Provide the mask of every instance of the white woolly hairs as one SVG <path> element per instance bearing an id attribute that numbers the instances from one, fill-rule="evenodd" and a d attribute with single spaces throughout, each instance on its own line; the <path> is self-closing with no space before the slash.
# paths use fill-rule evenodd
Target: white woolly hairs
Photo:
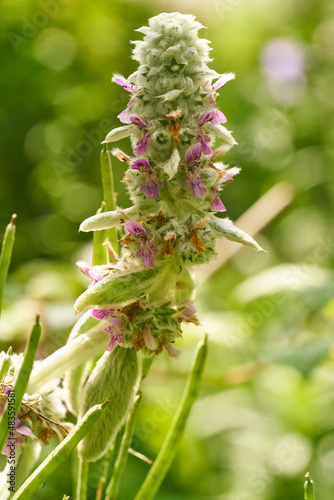
<path id="1" fill-rule="evenodd" d="M 133 348 L 128 349 L 117 347 L 111 352 L 107 352 L 101 357 L 83 389 L 81 402 L 79 409 L 79 419 L 83 416 L 87 410 L 96 404 L 102 404 L 106 399 L 110 400 L 110 404 L 106 408 L 103 415 L 81 442 L 78 447 L 80 459 L 90 462 L 94 462 L 100 458 L 105 454 L 115 438 L 118 431 L 124 422 L 135 395 L 136 383 L 138 376 L 138 368 L 136 350 Z"/>

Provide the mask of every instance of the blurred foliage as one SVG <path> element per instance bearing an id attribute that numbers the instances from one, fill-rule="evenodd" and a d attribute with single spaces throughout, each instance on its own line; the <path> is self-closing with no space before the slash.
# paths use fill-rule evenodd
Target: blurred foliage
<path id="1" fill-rule="evenodd" d="M 17 212 L 17 235 L 10 275 L 5 290 L 1 326 L 1 349 L 11 346 L 20 351 L 37 309 L 43 314 L 44 334 L 40 357 L 44 357 L 63 344 L 74 321 L 73 301 L 88 283 L 73 265 L 78 258 L 91 259 L 91 234 L 78 234 L 79 222 L 99 209 L 102 193 L 99 166 L 100 139 L 118 123 L 117 114 L 125 108 L 128 96 L 109 80 L 114 70 L 127 76 L 136 68 L 130 57 L 130 40 L 140 37 L 134 30 L 147 23 L 148 18 L 162 11 L 193 13 L 207 28 L 201 33 L 212 41 L 213 66 L 218 72 L 235 71 L 238 78 L 220 91 L 219 103 L 239 144 L 228 156 L 229 165 L 240 165 L 243 171 L 224 193 L 223 200 L 232 219 L 236 219 L 277 182 L 286 181 L 294 188 L 294 201 L 257 236 L 260 243 L 269 252 L 263 255 L 244 248 L 202 286 L 198 294 L 199 314 L 211 343 L 201 396 L 195 408 L 179 452 L 156 500 L 282 500 L 301 499 L 305 471 L 310 470 L 320 500 L 331 500 L 334 482 L 334 356 L 332 332 L 334 315 L 333 252 L 334 171 L 333 166 L 334 3 L 329 0 L 247 0 L 214 0 L 207 2 L 180 0 L 89 2 L 76 0 L 4 0 L 1 4 L 0 84 L 1 88 L 0 227 L 3 232 L 13 212 Z M 182 391 L 195 342 L 203 329 L 187 327 L 179 361 L 158 357 L 145 383 L 133 448 L 154 459 L 170 424 Z M 64 494 L 71 495 L 71 472 L 77 467 L 73 458 L 58 470 L 35 496 L 36 500 L 57 499 Z M 131 455 L 122 485 L 120 500 L 132 499 L 149 466 Z M 115 177 L 120 207 L 129 204 L 122 180 L 124 166 L 115 159 Z M 93 500 L 103 463 L 92 464 L 88 497 Z M 124 139 L 123 150 L 130 148 Z"/>

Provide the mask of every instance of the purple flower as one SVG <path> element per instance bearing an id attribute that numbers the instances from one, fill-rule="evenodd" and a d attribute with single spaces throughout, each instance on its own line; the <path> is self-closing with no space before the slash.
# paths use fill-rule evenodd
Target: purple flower
<path id="1" fill-rule="evenodd" d="M 236 167 L 232 167 L 232 168 L 225 170 L 220 180 L 218 181 L 221 183 L 225 182 L 229 182 L 233 181 L 234 176 L 238 174 L 240 172 L 240 168 Z"/>
<path id="2" fill-rule="evenodd" d="M 133 115 L 131 115 L 130 118 L 131 122 L 135 125 L 140 128 L 146 128 L 148 124 L 149 123 L 145 122 L 147 121 L 142 119 L 137 116 Z"/>
<path id="3" fill-rule="evenodd" d="M 152 170 L 147 160 L 143 159 L 139 158 L 141 159 L 137 159 L 132 163 L 130 168 L 134 170 L 138 170 L 142 172 L 149 172 Z"/>
<path id="4" fill-rule="evenodd" d="M 122 319 L 120 318 L 112 318 L 110 321 L 111 325 L 104 329 L 104 331 L 108 334 L 110 338 L 110 342 L 109 343 L 105 349 L 106 350 L 111 352 L 116 346 L 117 344 L 125 342 L 124 341 L 124 324 Z"/>
<path id="5" fill-rule="evenodd" d="M 159 180 L 154 171 L 152 174 L 144 173 L 145 181 L 145 183 L 141 186 L 140 190 L 145 193 L 146 197 L 148 198 L 152 197 L 156 199 L 159 199 L 160 195 L 160 189 L 158 188 L 162 187 L 163 183 Z"/>
<path id="6" fill-rule="evenodd" d="M 145 229 L 139 224 L 133 221 L 129 221 L 126 225 L 125 228 L 127 231 L 135 236 L 140 236 L 147 235 L 147 233 Z"/>
<path id="7" fill-rule="evenodd" d="M 158 199 L 160 195 L 160 190 L 159 188 L 163 185 L 149 164 L 147 160 L 143 159 L 137 159 L 131 164 L 131 169 L 138 170 L 144 174 L 145 182 L 141 187 L 141 191 L 143 191 L 147 198 L 154 197 L 152 198 Z"/>
<path id="8" fill-rule="evenodd" d="M 6 398 L 2 397 L 1 399 L 0 408 L 0 415 L 2 414 L 6 403 Z M 13 389 L 11 388 L 13 387 L 8 387 L 4 390 L 4 394 L 8 395 Z"/>
<path id="9" fill-rule="evenodd" d="M 15 421 L 15 430 L 19 433 L 24 436 L 30 437 L 32 439 L 36 439 L 36 436 L 35 436 L 30 428 L 21 422 L 19 418 L 18 417 Z"/>
<path id="10" fill-rule="evenodd" d="M 16 418 L 14 425 L 12 429 L 11 434 L 8 438 L 4 447 L 1 453 L 9 457 L 11 453 L 11 443 L 15 438 L 15 444 L 16 446 L 24 442 L 24 435 L 32 439 L 36 439 L 36 436 L 32 432 L 30 428 L 21 422 L 19 418 Z"/>
<path id="11" fill-rule="evenodd" d="M 216 91 L 223 86 L 229 81 L 235 78 L 235 74 L 233 73 L 226 73 L 219 78 L 213 86 L 213 90 Z"/>
<path id="12" fill-rule="evenodd" d="M 203 181 L 198 172 L 198 170 L 195 166 L 191 172 L 189 169 L 186 173 L 186 177 L 185 186 L 190 188 L 195 199 L 201 198 L 205 195 L 207 191 Z"/>
<path id="13" fill-rule="evenodd" d="M 189 148 L 186 152 L 186 162 L 188 166 L 192 166 L 196 165 L 199 161 L 201 156 L 202 150 L 202 146 L 199 142 Z"/>
<path id="14" fill-rule="evenodd" d="M 92 279 L 96 282 L 102 280 L 104 276 L 103 275 L 100 269 L 96 266 L 90 266 L 84 262 L 78 262 L 77 264 L 80 268 L 83 273 L 88 277 Z"/>
<path id="15" fill-rule="evenodd" d="M 207 123 L 214 119 L 214 110 L 212 110 L 210 111 L 205 113 L 200 116 L 197 121 L 198 126 L 202 126 Z"/>
<path id="16" fill-rule="evenodd" d="M 210 205 L 210 209 L 213 211 L 218 211 L 222 212 L 227 210 L 226 209 L 219 197 L 219 191 L 216 187 L 214 191 L 215 193 L 214 197 Z"/>
<path id="17" fill-rule="evenodd" d="M 151 138 L 150 133 L 148 130 L 143 130 L 142 133 L 141 137 L 138 142 L 136 146 L 133 151 L 136 156 L 138 156 L 145 153 L 147 149 L 148 144 Z"/>
<path id="18" fill-rule="evenodd" d="M 202 152 L 205 155 L 212 155 L 213 151 L 212 150 L 208 144 L 211 140 L 209 136 L 205 133 L 203 129 L 201 129 L 197 131 L 197 134 L 196 141 L 201 144 Z"/>
<path id="19" fill-rule="evenodd" d="M 144 258 L 144 269 L 154 268 L 155 259 L 153 255 L 158 253 L 158 250 L 154 244 L 149 239 L 147 233 L 143 227 L 137 223 L 132 221 L 130 221 L 126 224 L 125 228 L 127 231 L 136 236 L 139 237 L 139 243 L 140 247 L 136 255 L 139 258 Z"/>
<path id="20" fill-rule="evenodd" d="M 205 124 L 209 122 L 211 122 L 211 124 L 216 124 L 225 123 L 227 120 L 224 114 L 217 108 L 216 108 L 212 110 L 208 112 L 207 112 L 200 116 L 197 122 L 199 126 L 203 126 Z"/>
<path id="21" fill-rule="evenodd" d="M 124 89 L 131 93 L 134 93 L 135 91 L 135 90 L 131 84 L 121 75 L 117 74 L 115 74 L 112 79 L 113 82 L 119 85 Z"/>
<path id="22" fill-rule="evenodd" d="M 115 310 L 116 309 L 94 309 L 91 311 L 91 315 L 94 319 L 101 320 L 106 320 L 110 321 L 110 319 Z"/>
<path id="23" fill-rule="evenodd" d="M 140 248 L 137 253 L 136 256 L 139 258 L 144 258 L 144 267 L 145 269 L 154 268 L 155 263 L 155 259 L 154 254 L 158 254 L 158 250 L 156 247 L 152 242 L 148 240 L 140 239 Z"/>
<path id="24" fill-rule="evenodd" d="M 227 119 L 225 115 L 217 108 L 214 111 L 214 117 L 211 122 L 213 124 L 227 123 Z"/>
<path id="25" fill-rule="evenodd" d="M 128 108 L 127 108 L 124 110 L 117 116 L 121 122 L 125 124 L 129 124 L 132 123 L 129 113 Z"/>
<path id="26" fill-rule="evenodd" d="M 192 302 L 188 300 L 184 300 L 179 303 L 181 306 L 185 306 L 183 310 L 182 309 L 182 314 L 185 316 L 192 316 L 196 313 L 197 309 L 196 305 Z"/>

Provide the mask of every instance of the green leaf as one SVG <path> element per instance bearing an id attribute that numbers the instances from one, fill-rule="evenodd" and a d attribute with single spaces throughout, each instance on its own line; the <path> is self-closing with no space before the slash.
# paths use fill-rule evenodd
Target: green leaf
<path id="1" fill-rule="evenodd" d="M 174 148 L 172 154 L 169 159 L 163 166 L 163 168 L 166 173 L 169 177 L 168 181 L 169 180 L 172 179 L 178 171 L 179 166 L 180 162 L 180 156 L 177 148 Z"/>
<path id="2" fill-rule="evenodd" d="M 0 383 L 2 382 L 5 376 L 8 372 L 11 366 L 11 359 L 12 347 L 10 347 L 5 355 L 4 355 L 2 363 L 0 367 Z"/>
<path id="3" fill-rule="evenodd" d="M 161 271 L 157 268 L 134 272 L 130 271 L 119 272 L 109 276 L 89 288 L 79 297 L 75 303 L 75 310 L 77 314 L 85 309 L 97 306 L 116 304 L 120 304 L 131 301 L 134 301 L 152 291 L 153 287 L 158 285 L 157 279 Z"/>
<path id="4" fill-rule="evenodd" d="M 13 386 L 13 393 L 15 396 L 15 420 L 19 412 L 24 394 L 27 388 L 29 379 L 35 359 L 38 346 L 41 334 L 41 326 L 39 322 L 39 315 L 36 316 L 36 321 L 26 345 L 23 361 L 19 371 L 15 382 Z M 0 426 L 0 450 L 2 450 L 6 442 L 10 429 L 8 423 L 8 400 L 1 417 Z"/>
<path id="5" fill-rule="evenodd" d="M 114 129 L 108 133 L 105 139 L 102 143 L 102 144 L 112 142 L 114 142 L 127 137 L 131 135 L 132 132 L 136 131 L 136 126 L 132 124 L 122 126 Z"/>
<path id="6" fill-rule="evenodd" d="M 128 459 L 128 451 L 131 446 L 132 436 L 133 438 L 135 416 L 141 399 L 141 395 L 138 395 L 135 400 L 133 406 L 129 415 L 127 419 L 123 436 L 118 456 L 117 457 L 110 482 L 106 490 L 105 500 L 110 500 L 117 497 L 118 492 L 121 480 L 121 477 Z"/>
<path id="7" fill-rule="evenodd" d="M 11 221 L 7 226 L 5 232 L 2 244 L 1 252 L 0 257 L 0 314 L 1 316 L 2 300 L 3 292 L 6 279 L 11 259 L 13 247 L 15 239 L 15 224 L 16 214 L 13 214 Z"/>
<path id="8" fill-rule="evenodd" d="M 121 211 L 115 211 L 103 212 L 90 217 L 83 221 L 80 226 L 79 230 L 83 232 L 98 231 L 108 229 L 120 225 L 122 220 L 126 221 L 124 215 L 130 213 L 133 209 L 132 207 Z"/>
<path id="9" fill-rule="evenodd" d="M 291 366 L 300 371 L 304 377 L 308 377 L 314 368 L 319 365 L 328 353 L 332 345 L 332 339 L 328 339 L 327 342 L 325 340 L 321 341 L 313 341 L 300 345 L 289 342 L 289 344 L 282 346 L 276 344 L 265 352 L 265 359 L 275 363 L 283 364 Z"/>
<path id="10" fill-rule="evenodd" d="M 233 299 L 243 304 L 257 299 L 261 297 L 281 292 L 297 293 L 306 292 L 313 289 L 315 290 L 312 300 L 309 304 L 312 308 L 312 303 L 322 298 L 321 288 L 324 291 L 326 300 L 333 296 L 333 273 L 329 270 L 314 266 L 287 264 L 281 264 L 265 270 L 252 277 L 245 280 L 234 289 L 232 296 Z"/>
<path id="11" fill-rule="evenodd" d="M 143 484 L 134 500 L 149 500 L 153 499 L 159 488 L 176 454 L 178 445 L 182 437 L 192 406 L 198 395 L 207 354 L 207 335 L 204 340 L 199 343 L 198 346 L 192 370 L 189 376 L 182 400 L 175 416 L 171 427 L 161 449 Z"/>
<path id="12" fill-rule="evenodd" d="M 66 371 L 63 382 L 65 400 L 67 407 L 73 415 L 77 416 L 79 411 L 79 406 L 82 390 L 91 370 L 91 361 L 87 361 L 72 369 Z M 68 344 L 72 342 L 81 335 L 100 324 L 100 322 L 92 317 L 90 311 L 87 311 L 80 319 L 73 328 L 69 336 L 67 343 Z M 104 340 L 107 342 L 107 335 Z"/>
<path id="13" fill-rule="evenodd" d="M 314 487 L 314 483 L 312 479 L 310 478 L 310 474 L 308 473 L 307 472 L 305 476 L 306 480 L 304 484 L 304 500 L 316 500 L 315 496 Z"/>
<path id="14" fill-rule="evenodd" d="M 97 405 L 89 409 L 86 413 L 70 433 L 48 456 L 42 463 L 28 478 L 15 494 L 12 500 L 31 500 L 33 494 L 45 481 L 52 473 L 69 455 L 72 451 L 85 436 L 93 427 L 96 422 L 101 418 L 106 408 L 109 408 L 109 403 L 105 401 L 105 403 Z"/>
<path id="15" fill-rule="evenodd" d="M 184 89 L 175 89 L 169 91 L 164 94 L 157 96 L 157 98 L 162 99 L 162 102 L 171 101 L 175 100 L 181 94 L 184 92 Z"/>
<path id="16" fill-rule="evenodd" d="M 244 244 L 246 246 L 248 246 L 258 251 L 264 251 L 262 247 L 249 235 L 245 232 L 234 225 L 231 220 L 227 218 L 221 219 L 216 217 L 212 217 L 209 222 L 209 224 L 213 230 L 229 239 L 229 240 Z"/>
<path id="17" fill-rule="evenodd" d="M 86 412 L 92 405 L 100 403 L 107 398 L 111 403 L 105 412 L 98 425 L 94 427 L 81 443 L 78 449 L 80 458 L 86 461 L 95 461 L 102 457 L 107 451 L 111 445 L 116 435 L 127 416 L 130 406 L 133 402 L 136 390 L 135 386 L 138 376 L 138 370 L 137 355 L 134 348 L 127 349 L 118 346 L 111 352 L 106 351 L 97 363 L 84 388 L 79 411 L 79 416 Z"/>
<path id="18" fill-rule="evenodd" d="M 63 376 L 66 371 L 74 369 L 97 356 L 101 356 L 108 342 L 108 338 L 103 330 L 105 322 L 96 320 L 90 316 L 89 311 L 82 316 L 74 327 L 70 335 L 72 340 L 46 358 L 36 367 L 31 375 L 28 387 L 28 393 L 38 393 L 51 380 Z"/>
<path id="19" fill-rule="evenodd" d="M 230 132 L 223 126 L 219 124 L 215 125 L 209 124 L 206 125 L 206 130 L 207 132 L 219 137 L 223 139 L 230 144 L 235 145 L 237 145 L 237 143 Z"/>

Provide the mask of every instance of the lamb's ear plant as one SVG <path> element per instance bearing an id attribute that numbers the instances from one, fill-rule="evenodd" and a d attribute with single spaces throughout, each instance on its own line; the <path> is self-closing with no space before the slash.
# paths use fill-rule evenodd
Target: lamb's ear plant
<path id="1" fill-rule="evenodd" d="M 115 73 L 113 81 L 129 93 L 128 106 L 117 116 L 123 124 L 109 132 L 103 144 L 101 161 L 104 202 L 98 212 L 80 225 L 81 231 L 94 231 L 94 255 L 92 265 L 81 261 L 78 266 L 93 281 L 75 303 L 75 313 L 84 313 L 73 328 L 67 344 L 42 362 L 35 364 L 28 383 L 21 387 L 17 411 L 22 415 L 22 403 L 32 411 L 26 399 L 34 393 L 42 405 L 50 394 L 54 397 L 58 389 L 58 378 L 63 377 L 64 396 L 68 409 L 81 420 L 54 452 L 33 474 L 15 494 L 15 499 L 28 498 L 77 443 L 80 462 L 77 496 L 80 500 L 86 497 L 88 470 L 87 463 L 109 456 L 118 431 L 123 428 L 123 437 L 111 477 L 107 471 L 105 498 L 117 498 L 120 477 L 125 465 L 134 425 L 135 410 L 139 403 L 140 384 L 154 357 L 165 351 L 175 359 L 179 352 L 175 345 L 182 336 L 181 322 L 199 323 L 194 302 L 196 292 L 191 270 L 215 257 L 217 239 L 224 237 L 259 250 L 260 246 L 247 234 L 234 226 L 230 219 L 219 217 L 226 210 L 219 193 L 240 172 L 238 167 L 229 168 L 220 160 L 236 142 L 224 125 L 227 120 L 216 104 L 219 90 L 235 76 L 231 73 L 220 74 L 209 68 L 209 41 L 197 37 L 202 25 L 190 15 L 169 13 L 159 15 L 149 20 L 149 26 L 137 30 L 144 34 L 144 40 L 135 42 L 133 57 L 139 64 L 138 69 L 127 78 Z M 199 346 L 180 407 L 160 452 L 136 498 L 148 500 L 154 497 L 174 457 L 193 403 L 198 393 L 207 351 L 207 338 Z M 116 206 L 113 189 L 112 158 L 116 169 L 124 162 L 127 167 L 123 180 L 127 187 L 132 205 L 126 209 Z M 3 356 L 2 400 L 7 401 L 11 372 L 7 368 L 9 354 Z M 124 152 L 114 144 L 126 137 L 131 141 L 132 154 Z M 43 428 L 36 436 L 30 427 L 25 437 L 44 439 Z M 64 411 L 53 422 L 55 428 L 65 417 Z M 4 244 L 6 256 L 10 251 L 10 241 Z M 110 402 L 103 411 L 105 399 Z M 7 442 L 4 434 L 1 443 Z"/>

